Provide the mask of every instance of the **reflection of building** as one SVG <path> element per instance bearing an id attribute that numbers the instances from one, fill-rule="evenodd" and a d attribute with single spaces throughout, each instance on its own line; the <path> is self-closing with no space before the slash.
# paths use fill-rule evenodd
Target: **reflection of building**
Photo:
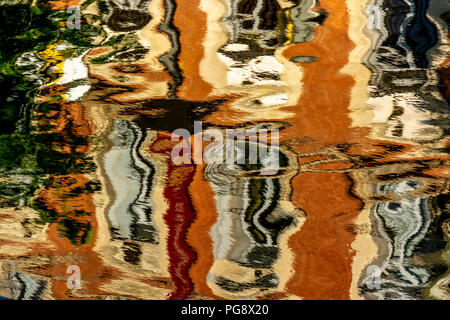
<path id="1" fill-rule="evenodd" d="M 51 258 L 45 255 L 41 255 L 38 257 L 33 256 L 33 248 L 39 247 L 44 248 L 52 248 L 46 235 L 48 228 L 39 222 L 39 215 L 35 210 L 25 207 L 19 209 L 7 208 L 2 208 L 2 222 L 0 225 L 0 240 L 2 244 L 0 246 L 0 296 L 16 299 L 52 299 L 51 289 L 52 281 L 51 277 L 35 271 L 38 268 L 44 269 L 50 264 Z"/>
<path id="2" fill-rule="evenodd" d="M 106 29 L 106 38 L 98 39 L 103 43 L 96 48 L 90 51 L 84 60 L 88 64 L 92 82 L 96 79 L 100 80 L 99 86 L 92 88 L 95 92 L 90 95 L 103 94 L 113 105 L 117 106 L 117 102 L 131 104 L 156 97 L 163 97 L 180 82 L 178 67 L 174 60 L 179 49 L 177 43 L 177 35 L 171 23 L 171 18 L 166 17 L 170 12 L 163 7 L 167 4 L 170 9 L 174 5 L 169 5 L 174 0 L 155 0 L 150 2 L 146 1 L 131 2 L 138 7 L 138 11 L 152 18 L 144 24 L 135 26 L 131 29 L 126 31 L 116 31 Z M 89 6 L 87 10 L 94 12 L 101 12 L 96 2 Z M 118 5 L 116 2 L 112 1 L 108 10 L 113 12 Z M 121 16 L 131 5 L 121 4 Z M 129 18 L 133 21 L 133 14 L 129 13 Z"/>
<path id="3" fill-rule="evenodd" d="M 429 288 L 433 288 L 436 279 L 446 277 L 444 274 L 448 267 L 448 262 L 439 259 L 439 255 L 445 252 L 446 242 L 445 230 L 441 228 L 444 221 L 450 218 L 446 212 L 445 205 L 448 200 L 448 195 L 440 194 L 440 190 L 448 189 L 448 179 L 440 178 L 424 178 L 418 173 L 414 176 L 413 172 L 415 164 L 411 163 L 409 167 L 411 175 L 406 178 L 397 178 L 392 176 L 389 180 L 385 179 L 393 172 L 401 173 L 402 168 L 393 166 L 381 166 L 377 168 L 367 169 L 355 173 L 358 194 L 362 196 L 371 212 L 372 234 L 379 247 L 378 258 L 372 262 L 361 275 L 359 284 L 362 294 L 369 298 L 384 299 L 422 299 L 430 295 Z M 375 266 L 380 269 L 376 279 L 370 277 L 369 268 Z M 407 166 L 403 166 L 403 170 L 407 170 Z"/>
<path id="4" fill-rule="evenodd" d="M 213 86 L 213 95 L 235 95 L 239 96 L 230 105 L 232 111 L 243 112 L 242 121 L 249 121 L 280 120 L 289 117 L 290 113 L 281 109 L 287 106 L 295 105 L 301 92 L 301 72 L 299 67 L 293 62 L 286 60 L 281 53 L 284 46 L 294 43 L 312 40 L 313 36 L 313 29 L 319 24 L 313 19 L 319 15 L 311 10 L 315 1 L 303 1 L 298 5 L 279 3 L 273 0 L 247 1 L 223 1 L 215 0 L 210 2 L 202 1 L 203 10 L 208 14 L 208 27 L 205 38 L 205 57 L 200 66 L 200 71 L 203 78 Z M 314 61 L 314 57 L 295 57 L 301 59 Z M 213 7 L 222 9 L 216 13 L 211 11 Z"/>
<path id="5" fill-rule="evenodd" d="M 437 257 L 445 253 L 445 236 L 441 228 L 447 218 L 443 204 L 448 188 L 446 152 L 444 148 L 448 134 L 448 106 L 439 91 L 439 80 L 436 70 L 446 56 L 447 25 L 438 17 L 446 10 L 444 5 L 427 1 L 375 1 L 365 8 L 367 23 L 360 24 L 358 29 L 353 25 L 353 41 L 358 45 L 351 56 L 356 63 L 363 63 L 371 72 L 362 67 L 358 74 L 350 65 L 347 69 L 360 84 L 356 85 L 352 99 L 352 120 L 355 127 L 371 127 L 370 144 L 374 151 L 362 154 L 357 161 L 361 167 L 351 174 L 357 196 L 364 202 L 364 208 L 349 230 L 357 236 L 352 246 L 356 251 L 352 297 L 374 299 L 415 299 L 445 297 L 444 290 L 437 294 L 432 294 L 438 280 L 441 284 L 448 280 L 448 274 L 444 275 L 448 263 Z"/>
<path id="6" fill-rule="evenodd" d="M 228 0 L 225 2 L 228 9 L 228 15 L 223 20 L 229 33 L 227 43 L 220 48 L 217 53 L 222 61 L 229 69 L 227 77 L 228 85 L 235 86 L 269 85 L 276 86 L 283 86 L 282 74 L 286 66 L 275 57 L 275 52 L 279 47 L 290 44 L 311 41 L 314 35 L 314 29 L 319 24 L 313 19 L 320 15 L 310 10 L 315 5 L 315 0 L 303 1 L 299 4 L 282 8 L 276 0 L 262 0 L 250 1 Z M 254 101 L 256 107 L 273 106 L 288 103 L 288 93 L 278 93 L 280 94 L 267 95 L 263 98 Z"/>
<path id="7" fill-rule="evenodd" d="M 152 212 L 152 202 L 150 196 L 154 171 L 148 161 L 143 158 L 139 151 L 144 137 L 140 129 L 131 123 L 125 120 L 115 120 L 113 126 L 113 130 L 111 134 L 112 148 L 104 155 L 105 171 L 106 175 L 109 179 L 115 196 L 114 201 L 108 209 L 108 216 L 111 222 L 112 233 L 113 237 L 117 237 L 123 239 L 129 239 L 154 242 L 159 241 L 155 236 L 155 229 L 151 220 Z"/>
<path id="8" fill-rule="evenodd" d="M 428 2 L 394 1 L 375 1 L 368 11 L 370 24 L 366 30 L 372 39 L 373 47 L 366 57 L 366 64 L 372 71 L 369 87 L 370 95 L 367 104 L 373 113 L 370 126 L 375 129 L 371 134 L 375 137 L 399 142 L 425 145 L 416 152 L 425 157 L 442 156 L 442 147 L 448 132 L 448 106 L 439 91 L 436 69 L 446 55 L 444 48 L 447 39 L 446 34 L 447 26 L 438 18 L 446 9 L 438 4 L 430 6 Z M 417 160 L 401 164 L 381 165 L 356 174 L 356 184 L 370 214 L 374 239 L 378 246 L 379 257 L 371 263 L 361 275 L 359 285 L 365 297 L 380 299 L 416 299 L 449 297 L 442 291 L 438 294 L 434 294 L 437 279 L 445 282 L 448 263 L 437 258 L 444 250 L 446 243 L 442 228 L 443 222 L 449 218 L 442 203 L 447 197 L 444 190 L 448 189 L 448 178 L 428 177 L 421 172 L 440 166 L 439 162 Z M 375 288 L 373 280 L 369 275 L 369 269 L 374 266 L 380 269 Z M 404 145 L 388 151 L 386 155 L 406 149 Z"/>
<path id="9" fill-rule="evenodd" d="M 435 5 L 431 10 L 426 1 L 415 3 L 408 1 L 375 1 L 368 12 L 372 23 L 367 28 L 374 46 L 366 58 L 366 64 L 372 71 L 371 80 L 369 86 L 371 97 L 367 103 L 375 115 L 370 125 L 375 128 L 374 134 L 379 137 L 402 141 L 410 141 L 418 143 L 438 142 L 447 132 L 448 122 L 447 104 L 439 93 L 438 84 L 439 80 L 436 72 L 436 68 L 446 56 L 445 48 L 447 37 L 445 24 L 439 25 L 440 20 L 439 16 L 446 10 L 445 6 Z"/>
<path id="10" fill-rule="evenodd" d="M 110 224 L 112 240 L 106 239 L 108 246 L 99 246 L 106 263 L 137 277 L 138 268 L 144 268 L 149 278 L 159 277 L 165 279 L 169 273 L 172 281 L 165 288 L 175 287 L 170 296 L 184 299 L 193 289 L 188 273 L 196 254 L 184 241 L 195 214 L 191 207 L 187 186 L 191 181 L 195 166 L 176 166 L 169 160 L 170 144 L 167 134 L 180 127 L 191 131 L 194 120 L 201 120 L 216 111 L 225 100 L 215 98 L 204 101 L 191 101 L 173 98 L 173 86 L 177 84 L 178 63 L 175 54 L 179 51 L 176 30 L 167 23 L 173 19 L 173 8 L 168 0 L 150 3 L 149 10 L 153 18 L 146 27 L 135 34 L 131 31 L 119 38 L 110 37 L 112 45 L 90 51 L 85 61 L 91 61 L 90 69 L 93 85 L 87 99 L 101 132 L 105 132 L 110 143 L 105 153 L 99 159 L 105 186 L 111 200 L 105 208 L 106 221 Z M 282 289 L 290 274 L 287 269 L 281 272 L 277 266 L 289 250 L 285 247 L 280 247 L 279 241 L 285 231 L 296 224 L 296 211 L 288 201 L 288 173 L 265 179 L 240 178 L 238 172 L 233 172 L 230 177 L 249 194 L 240 202 L 255 199 L 253 204 L 242 204 L 241 212 L 234 212 L 239 217 L 246 217 L 245 228 L 225 235 L 219 230 L 221 239 L 231 240 L 241 232 L 242 244 L 230 249 L 217 244 L 217 251 L 226 253 L 217 255 L 211 273 L 221 279 L 210 284 L 215 287 L 221 280 L 232 281 L 226 272 L 217 272 L 217 267 L 228 263 L 239 269 L 252 274 L 249 284 L 257 294 L 262 295 L 265 288 Z M 271 89 L 274 94 L 262 99 L 262 103 L 286 104 L 284 96 L 278 92 L 279 85 L 287 87 L 285 83 L 264 74 L 273 70 L 273 63 L 280 67 L 278 71 L 282 72 L 284 68 L 273 55 L 277 45 L 258 51 L 253 64 L 256 77 L 262 77 L 263 92 Z M 218 190 L 216 202 L 220 219 L 225 216 L 231 204 L 219 194 L 224 191 Z M 212 176 L 214 187 L 221 189 L 220 180 L 228 177 L 207 170 L 205 174 Z M 236 292 L 246 291 L 245 279 L 234 279 Z M 118 290 L 118 285 L 108 285 L 108 289 L 125 294 L 128 290 Z M 232 294 L 233 289 L 222 288 L 219 295 Z M 154 259 L 157 252 L 161 254 L 158 262 Z M 135 55 L 137 49 L 142 49 L 142 54 Z M 129 44 L 133 44 L 134 51 L 129 48 Z M 275 89 L 269 88 L 275 81 Z M 265 261 L 258 261 L 269 255 Z M 205 124 L 205 129 L 212 124 Z"/>
<path id="11" fill-rule="evenodd" d="M 18 272 L 10 272 L 4 280 L 0 282 L 0 292 L 4 291 L 8 293 L 7 296 L 15 300 L 34 300 L 49 299 L 48 292 L 48 286 L 47 281 L 42 279 Z"/>
<path id="12" fill-rule="evenodd" d="M 290 205 L 288 181 L 295 170 L 284 152 L 280 151 L 279 159 L 280 167 L 273 177 L 265 177 L 261 175 L 265 168 L 265 163 L 271 163 L 263 157 L 255 164 L 249 164 L 249 142 L 242 142 L 235 145 L 238 157 L 244 157 L 245 161 L 236 160 L 243 164 L 210 163 L 205 167 L 205 176 L 211 184 L 215 194 L 214 200 L 218 214 L 217 223 L 210 229 L 214 245 L 214 257 L 215 261 L 208 275 L 208 281 L 215 294 L 225 297 L 232 297 L 249 298 L 283 289 L 287 274 L 275 270 L 275 266 L 281 259 L 287 248 L 280 247 L 280 235 L 289 229 L 299 225 L 299 213 Z M 231 142 L 227 141 L 224 145 L 219 145 L 208 151 L 221 153 L 219 149 L 226 150 Z M 265 156 L 272 157 L 276 147 L 271 146 Z M 243 277 L 234 276 L 238 274 Z"/>
<path id="13" fill-rule="evenodd" d="M 126 32 L 130 31 L 139 30 L 149 23 L 151 16 L 148 11 L 148 6 L 151 0 L 109 0 L 109 3 L 111 12 L 108 19 L 108 27 L 114 31 L 121 32 Z"/>
<path id="14" fill-rule="evenodd" d="M 111 37 L 109 44 L 90 53 L 92 78 L 96 78 L 91 95 L 93 113 L 97 112 L 97 123 L 110 134 L 113 146 L 105 156 L 118 159 L 114 164 L 106 164 L 105 180 L 118 192 L 123 189 L 133 195 L 133 200 L 122 196 L 112 197 L 107 213 L 116 229 L 126 240 L 116 238 L 101 248 L 107 264 L 115 265 L 130 277 L 138 279 L 161 277 L 167 284 L 157 295 L 186 298 L 198 284 L 190 280 L 190 270 L 199 270 L 196 257 L 200 257 L 208 288 L 219 297 L 259 297 L 285 288 L 286 279 L 293 279 L 289 291 L 307 297 L 347 297 L 347 287 L 351 277 L 353 232 L 365 232 L 350 224 L 361 209 L 361 203 L 354 198 L 352 181 L 358 187 L 362 180 L 350 181 L 346 167 L 358 167 L 357 174 L 388 159 L 389 152 L 403 150 L 395 144 L 363 145 L 372 151 L 358 150 L 362 134 L 348 126 L 346 95 L 354 84 L 340 73 L 354 44 L 345 37 L 349 31 L 336 14 L 330 16 L 331 22 L 321 34 L 323 38 L 314 43 L 321 58 L 297 56 L 290 61 L 282 56 L 283 45 L 308 41 L 313 38 L 313 29 L 324 17 L 310 11 L 316 1 L 302 1 L 297 5 L 262 0 L 258 1 L 221 1 L 229 11 L 216 18 L 214 10 L 204 10 L 208 19 L 207 36 L 199 42 L 206 48 L 199 72 L 213 90 L 192 93 L 185 89 L 183 99 L 174 99 L 174 89 L 184 79 L 195 92 L 197 83 L 188 77 L 198 70 L 185 59 L 176 60 L 179 47 L 177 32 L 186 32 L 172 27 L 161 33 L 155 31 L 168 26 L 173 16 L 173 1 L 160 1 L 149 4 L 153 19 L 143 29 L 120 38 Z M 296 178 L 296 203 L 307 209 L 307 224 L 289 244 L 295 246 L 295 263 L 279 264 L 291 249 L 278 241 L 296 227 L 296 211 L 289 198 L 291 190 L 289 173 L 263 178 L 249 174 L 249 168 L 223 164 L 208 164 L 202 176 L 194 165 L 177 166 L 169 161 L 170 143 L 167 133 L 177 128 L 189 129 L 194 120 L 207 120 L 209 126 L 225 126 L 224 122 L 239 123 L 286 119 L 293 116 L 281 108 L 298 105 L 291 132 L 301 147 L 309 147 L 320 154 L 306 154 L 324 166 L 316 172 L 302 171 Z M 384 138 L 432 142 L 439 140 L 442 132 L 434 118 L 426 125 L 416 122 L 417 114 L 429 115 L 419 107 L 431 101 L 436 111 L 443 105 L 431 92 L 412 93 L 434 81 L 425 69 L 409 68 L 414 49 L 404 47 L 399 35 L 406 18 L 403 4 L 399 11 L 391 8 L 385 19 L 391 34 L 368 63 L 374 70 L 371 104 L 387 117 L 373 119 L 385 124 Z M 417 191 L 411 177 L 379 182 L 371 175 L 369 195 L 361 196 L 370 208 L 381 247 L 392 249 L 393 254 L 380 257 L 389 267 L 382 279 L 401 273 L 413 284 L 427 283 L 428 270 L 412 264 L 411 253 L 438 233 L 428 218 L 438 211 L 427 207 L 431 195 Z M 144 222 L 144 230 L 159 218 L 157 229 L 159 242 L 155 245 L 135 236 L 136 221 Z M 192 189 L 193 174 L 213 191 L 214 205 L 192 208 L 192 197 L 204 204 L 203 188 Z M 211 229 L 196 225 L 199 234 L 189 234 L 190 227 L 206 216 L 214 217 L 218 216 Z M 307 75 L 303 81 L 307 98 L 297 104 L 301 91 L 301 68 L 292 62 L 301 62 Z M 396 279 L 394 286 L 400 296 L 412 295 L 402 287 L 402 279 Z M 143 213 L 159 201 L 159 208 L 149 220 Z M 207 262 L 207 246 L 198 245 L 212 240 L 213 257 Z M 120 287 L 122 278 L 111 291 L 131 293 L 132 287 Z M 348 12 L 343 4 L 327 8 L 342 12 Z M 381 198 L 384 192 L 400 195 L 391 199 Z M 145 180 L 150 187 L 150 197 L 141 185 Z M 229 104 L 219 102 L 225 96 L 232 97 Z M 343 39 L 339 44 L 332 43 L 336 35 Z M 401 194 L 402 190 L 416 194 L 410 197 Z M 202 28 L 192 25 L 191 35 Z M 152 170 L 156 171 L 151 183 L 148 179 Z M 324 69 L 330 72 L 327 76 L 318 75 Z M 202 1 L 213 6 L 220 1 Z M 185 41 L 184 49 L 195 45 Z M 336 154 L 349 161 L 337 161 Z M 323 97 L 324 89 L 329 90 L 329 97 Z M 141 167 L 142 161 L 153 165 Z M 146 161 L 135 156 L 140 152 Z M 398 167 L 408 167 L 403 161 Z M 190 246 L 196 239 L 198 246 Z"/>
<path id="15" fill-rule="evenodd" d="M 229 14 L 224 19 L 230 34 L 230 42 L 242 44 L 247 44 L 250 49 L 243 54 L 249 56 L 254 56 L 260 54 L 264 51 L 268 53 L 272 52 L 279 46 L 294 43 L 298 43 L 312 40 L 313 36 L 313 30 L 321 19 L 318 19 L 319 14 L 310 10 L 315 4 L 316 0 L 301 1 L 297 4 L 290 2 L 280 2 L 276 0 L 256 0 L 252 1 L 244 0 L 224 0 L 228 9 Z"/>
<path id="16" fill-rule="evenodd" d="M 161 195 L 164 185 L 165 165 L 162 160 L 148 152 L 148 145 L 153 138 L 139 128 L 129 120 L 122 119 L 112 121 L 109 138 L 110 146 L 98 160 L 101 166 L 105 188 L 102 198 L 107 200 L 103 211 L 97 210 L 103 222 L 99 231 L 101 234 L 98 249 L 102 254 L 105 265 L 120 269 L 127 277 L 114 279 L 110 282 L 104 284 L 104 288 L 119 295 L 137 297 L 147 299 L 164 299 L 169 296 L 171 285 L 168 272 L 167 243 L 167 226 L 163 220 L 167 205 Z"/>
<path id="17" fill-rule="evenodd" d="M 137 124 L 131 116 L 122 114 L 130 107 L 145 114 L 150 108 L 140 106 L 154 97 L 165 97 L 175 82 L 172 65 L 166 65 L 167 60 L 160 59 L 173 51 L 173 36 L 166 37 L 173 30 L 172 26 L 167 24 L 165 5 L 173 0 L 149 1 L 128 1 L 114 0 L 109 2 L 106 30 L 107 36 L 99 47 L 90 51 L 84 59 L 89 68 L 92 87 L 85 99 L 97 127 L 97 134 L 102 137 L 101 152 L 96 153 L 95 158 L 99 168 L 96 174 L 102 181 L 102 191 L 97 198 L 101 205 L 97 207 L 96 215 L 100 222 L 95 250 L 101 253 L 104 265 L 119 271 L 123 275 L 102 283 L 103 290 L 122 297 L 130 297 L 146 299 L 168 299 L 173 286 L 170 277 L 167 247 L 167 237 L 168 227 L 163 218 L 168 204 L 162 195 L 165 185 L 164 178 L 167 168 L 164 160 L 149 151 L 149 145 L 154 138 L 155 132 L 144 125 Z M 86 9 L 95 12 L 101 10 L 95 2 Z"/>

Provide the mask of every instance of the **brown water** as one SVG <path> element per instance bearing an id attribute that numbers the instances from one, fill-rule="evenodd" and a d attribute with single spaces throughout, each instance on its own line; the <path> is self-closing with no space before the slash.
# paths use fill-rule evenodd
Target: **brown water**
<path id="1" fill-rule="evenodd" d="M 449 6 L 440 1 L 224 0 L 145 0 L 80 1 L 49 1 L 53 12 L 63 12 L 69 6 L 80 6 L 82 28 L 59 36 L 33 52 L 42 63 L 35 73 L 41 80 L 30 114 L 31 132 L 45 143 L 28 152 L 37 166 L 23 165 L 4 173 L 4 188 L 11 188 L 12 183 L 34 179 L 36 186 L 18 200 L 7 200 L 0 210 L 0 257 L 6 286 L 0 287 L 0 296 L 19 299 L 450 299 L 449 249 L 450 225 L 448 205 L 449 177 L 447 23 Z M 256 168 L 223 163 L 175 163 L 172 158 L 174 129 L 184 129 L 191 133 L 194 146 L 209 128 L 224 133 L 230 128 L 279 130 L 279 143 L 274 146 L 281 156 L 281 168 L 270 176 L 261 176 Z M 74 265 L 80 268 L 81 288 L 69 289 L 67 268 Z M 202 132 L 195 131 L 195 121 L 202 121 Z"/>

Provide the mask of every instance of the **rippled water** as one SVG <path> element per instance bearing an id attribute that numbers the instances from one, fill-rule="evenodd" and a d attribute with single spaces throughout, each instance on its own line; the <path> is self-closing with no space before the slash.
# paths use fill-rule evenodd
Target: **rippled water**
<path id="1" fill-rule="evenodd" d="M 449 62 L 447 49 L 449 8 L 446 0 L 109 0 L 0 0 L 0 202 L 0 297 L 17 299 L 450 299 L 449 132 Z M 178 164 L 171 156 L 174 146 L 172 131 L 183 128 L 194 141 L 211 130 L 225 134 L 229 129 L 279 131 L 279 140 L 268 149 L 279 153 L 280 167 L 270 175 L 260 175 L 265 164 L 254 165 L 193 161 Z M 71 288 L 74 272 L 78 269 L 81 282 Z M 187 158 L 202 152 L 202 145 Z"/>

